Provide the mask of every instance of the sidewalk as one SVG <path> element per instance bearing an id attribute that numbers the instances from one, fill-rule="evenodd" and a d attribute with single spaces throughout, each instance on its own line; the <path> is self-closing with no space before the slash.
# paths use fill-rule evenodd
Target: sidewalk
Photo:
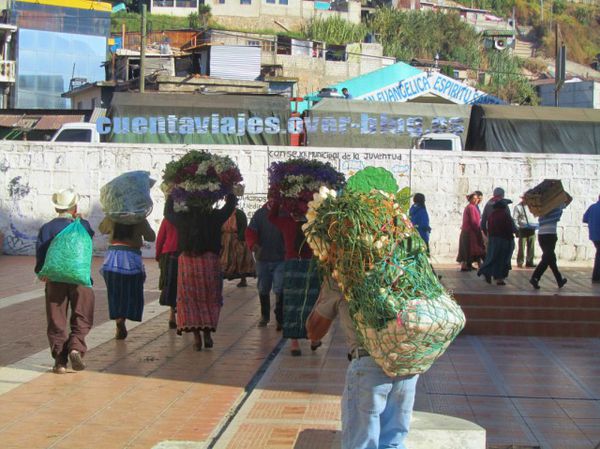
<path id="1" fill-rule="evenodd" d="M 224 306 L 213 349 L 195 353 L 192 348 L 193 339 L 188 335 L 179 337 L 167 327 L 168 310 L 157 305 L 157 269 L 155 261 L 146 260 L 147 272 L 145 321 L 132 329 L 126 341 L 114 341 L 114 324 L 108 320 L 103 280 L 95 275 L 96 323 L 90 337 L 94 347 L 86 354 L 87 370 L 60 376 L 48 372 L 52 364 L 47 348 L 42 285 L 33 283 L 33 257 L 0 256 L 0 366 L 0 421 L 0 447 L 8 449 L 65 448 L 73 449 L 164 448 L 294 448 L 329 449 L 339 441 L 339 403 L 347 362 L 341 333 L 337 327 L 314 354 L 304 341 L 302 357 L 292 358 L 275 327 L 257 328 L 259 310 L 254 280 L 247 288 L 236 288 L 235 282 L 226 282 Z M 486 428 L 489 448 L 516 445 L 554 449 L 594 449 L 600 440 L 600 339 L 568 339 L 529 337 L 460 336 L 440 360 L 419 381 L 416 410 L 446 414 L 473 421 Z M 457 266 L 437 266 L 443 281 L 453 279 L 452 290 L 480 288 L 483 281 L 456 275 Z M 572 292 L 588 284 L 589 269 L 564 268 Z M 506 292 L 522 291 L 529 271 L 513 270 Z M 273 369 L 254 389 L 263 368 L 268 367 L 274 356 Z M 594 288 L 589 293 L 600 296 Z"/>

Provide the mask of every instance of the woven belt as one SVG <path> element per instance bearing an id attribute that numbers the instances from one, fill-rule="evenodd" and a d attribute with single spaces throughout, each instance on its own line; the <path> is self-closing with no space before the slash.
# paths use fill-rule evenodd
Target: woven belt
<path id="1" fill-rule="evenodd" d="M 363 357 L 367 357 L 371 355 L 368 352 L 362 348 L 357 348 L 352 351 L 353 352 L 348 353 L 348 360 L 351 361 L 354 359 L 357 359 Z"/>

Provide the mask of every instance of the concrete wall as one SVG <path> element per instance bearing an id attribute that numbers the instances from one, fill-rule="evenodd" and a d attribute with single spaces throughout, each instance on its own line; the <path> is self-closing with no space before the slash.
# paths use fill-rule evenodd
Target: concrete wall
<path id="1" fill-rule="evenodd" d="M 395 59 L 382 57 L 382 48 L 380 44 L 363 44 L 361 46 L 361 56 L 345 61 L 331 61 L 316 57 L 293 55 L 283 55 L 262 51 L 262 64 L 279 64 L 284 66 L 284 76 L 298 79 L 298 95 L 304 95 L 318 91 L 323 87 L 333 85 L 341 82 L 373 71 L 394 63 Z"/>
<path id="2" fill-rule="evenodd" d="M 394 173 L 400 186 L 412 186 L 413 192 L 425 193 L 432 226 L 431 246 L 434 260 L 454 259 L 457 251 L 462 213 L 466 204 L 465 195 L 474 190 L 482 190 L 488 199 L 494 187 L 504 187 L 508 198 L 518 200 L 519 195 L 545 178 L 562 179 L 565 188 L 574 198 L 559 224 L 557 254 L 562 260 L 591 262 L 595 251 L 587 236 L 587 229 L 580 221 L 587 207 L 596 201 L 600 190 L 600 156 L 592 156 L 491 153 L 464 153 L 454 154 L 427 151 L 396 150 L 274 147 L 134 145 L 114 144 L 84 145 L 2 141 L 0 145 L 0 185 L 5 186 L 0 193 L 0 232 L 5 233 L 4 252 L 11 254 L 33 254 L 39 226 L 55 216 L 50 200 L 52 193 L 63 188 L 75 187 L 81 195 L 80 210 L 96 228 L 103 216 L 99 201 L 99 188 L 118 174 L 134 170 L 148 170 L 153 178 L 159 180 L 166 163 L 192 149 L 206 149 L 232 157 L 238 164 L 245 179 L 246 193 L 240 205 L 249 215 L 264 202 L 268 185 L 267 168 L 271 162 L 299 156 L 328 161 L 347 174 L 369 165 L 385 167 Z M 154 229 L 158 229 L 165 200 L 158 187 L 159 181 L 152 191 L 155 204 L 149 220 Z M 95 236 L 94 241 L 96 251 L 102 252 L 108 244 L 103 236 Z M 154 248 L 148 245 L 143 252 L 150 257 Z"/>
<path id="3" fill-rule="evenodd" d="M 251 31 L 265 29 L 271 29 L 282 30 L 282 26 L 291 30 L 299 30 L 305 22 L 316 16 L 325 19 L 336 14 L 352 23 L 361 23 L 361 2 L 350 0 L 348 4 L 348 11 L 344 12 L 315 10 L 314 1 L 296 0 L 288 0 L 288 5 L 283 5 L 277 0 L 275 4 L 269 4 L 264 0 L 251 0 L 251 4 L 240 4 L 240 0 L 226 0 L 222 3 L 216 0 L 210 2 L 212 16 L 219 23 L 225 26 L 232 26 L 238 29 L 242 28 Z"/>

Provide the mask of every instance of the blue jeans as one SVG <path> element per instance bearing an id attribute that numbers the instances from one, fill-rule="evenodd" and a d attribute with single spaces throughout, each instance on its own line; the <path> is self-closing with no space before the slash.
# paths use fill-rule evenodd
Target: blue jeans
<path id="1" fill-rule="evenodd" d="M 276 295 L 281 295 L 283 291 L 284 265 L 284 261 L 270 262 L 256 261 L 257 287 L 260 295 L 270 295 L 271 288 Z"/>
<path id="2" fill-rule="evenodd" d="M 418 375 L 414 375 L 395 378 L 389 378 L 371 357 L 362 357 L 351 362 L 346 374 L 346 384 L 342 399 L 342 449 L 376 449 L 393 448 L 406 449 L 404 442 L 409 430 L 415 396 Z"/>
<path id="3" fill-rule="evenodd" d="M 594 265 L 593 269 L 592 280 L 596 282 L 600 282 L 600 241 L 595 241 L 592 243 L 594 243 L 596 250 Z"/>

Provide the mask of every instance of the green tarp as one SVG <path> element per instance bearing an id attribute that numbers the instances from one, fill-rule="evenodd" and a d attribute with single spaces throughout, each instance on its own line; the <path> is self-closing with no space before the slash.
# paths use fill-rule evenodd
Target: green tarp
<path id="1" fill-rule="evenodd" d="M 305 119 L 305 126 L 307 133 L 307 145 L 324 147 L 385 148 L 409 148 L 413 146 L 415 139 L 426 133 L 453 133 L 461 136 L 464 142 L 469 124 L 471 106 L 463 105 L 405 102 L 401 103 L 335 99 L 325 98 L 308 111 L 308 115 Z"/>
<path id="2" fill-rule="evenodd" d="M 273 95 L 229 94 L 209 94 L 133 93 L 119 92 L 114 94 L 109 115 L 110 123 L 103 127 L 105 131 L 110 131 L 107 140 L 119 143 L 211 144 L 284 145 L 289 145 L 289 136 L 281 131 L 286 130 L 290 113 L 289 100 L 283 96 Z"/>
<path id="3" fill-rule="evenodd" d="M 600 111 L 592 109 L 543 107 L 478 105 L 473 106 L 468 137 L 464 149 L 472 151 L 484 151 L 544 153 L 600 154 Z"/>

